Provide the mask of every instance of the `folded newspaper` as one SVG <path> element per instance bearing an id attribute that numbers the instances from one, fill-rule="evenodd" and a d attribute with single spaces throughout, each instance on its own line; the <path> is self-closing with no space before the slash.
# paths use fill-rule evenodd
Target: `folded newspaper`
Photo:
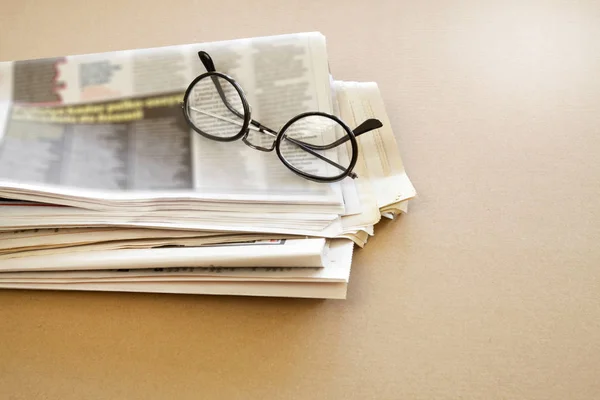
<path id="1" fill-rule="evenodd" d="M 335 81 L 330 75 L 324 36 L 318 33 L 295 34 L 31 60 L 0 62 L 0 288 L 152 292 L 332 298 L 345 298 L 354 246 L 364 247 L 381 217 L 392 218 L 407 211 L 408 201 L 417 194 L 407 175 L 377 84 Z M 359 178 L 325 183 L 305 179 L 284 166 L 273 152 L 260 152 L 240 141 L 209 141 L 190 128 L 183 116 L 181 102 L 187 87 L 203 71 L 197 52 L 207 51 L 218 63 L 220 72 L 236 78 L 252 107 L 252 118 L 267 126 L 280 128 L 297 114 L 313 111 L 335 115 L 352 128 L 373 117 L 383 126 L 356 138 L 359 153 L 353 171 Z M 349 158 L 350 145 L 338 146 L 336 156 Z M 313 163 L 308 156 L 302 162 Z"/>

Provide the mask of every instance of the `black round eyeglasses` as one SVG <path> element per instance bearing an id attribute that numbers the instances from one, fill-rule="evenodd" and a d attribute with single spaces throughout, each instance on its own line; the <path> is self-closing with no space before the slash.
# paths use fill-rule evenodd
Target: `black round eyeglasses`
<path id="1" fill-rule="evenodd" d="M 352 131 L 341 119 L 334 115 L 317 111 L 301 113 L 292 118 L 278 131 L 263 125 L 251 117 L 251 108 L 241 87 L 232 77 L 216 71 L 212 58 L 205 51 L 200 51 L 198 55 L 207 72 L 196 77 L 189 85 L 184 95 L 182 106 L 185 119 L 192 129 L 208 139 L 224 142 L 242 139 L 245 144 L 257 150 L 268 152 L 275 150 L 281 162 L 293 172 L 307 179 L 318 182 L 337 182 L 347 177 L 358 178 L 353 171 L 358 157 L 357 136 L 382 127 L 382 123 L 376 119 L 367 119 Z M 349 145 L 346 152 L 339 152 L 341 144 Z"/>

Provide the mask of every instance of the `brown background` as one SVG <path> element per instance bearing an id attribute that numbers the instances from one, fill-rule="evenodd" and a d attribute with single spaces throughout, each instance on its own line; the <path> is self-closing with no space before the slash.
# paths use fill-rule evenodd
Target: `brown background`
<path id="1" fill-rule="evenodd" d="M 0 0 L 0 60 L 8 60 L 227 39 L 250 36 L 318 30 L 327 35 L 332 70 L 337 78 L 379 82 L 409 175 L 420 193 L 407 216 L 380 226 L 366 249 L 356 252 L 348 301 L 318 301 L 194 296 L 0 291 L 0 399 L 113 399 L 286 398 L 339 399 L 591 399 L 600 397 L 600 158 L 600 5 L 592 1 L 367 1 L 349 0 L 323 1 L 183 1 L 40 1 Z"/>

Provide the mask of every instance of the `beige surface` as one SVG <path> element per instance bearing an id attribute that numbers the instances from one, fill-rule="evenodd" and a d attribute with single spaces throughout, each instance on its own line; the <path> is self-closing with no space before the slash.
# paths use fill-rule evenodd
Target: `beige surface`
<path id="1" fill-rule="evenodd" d="M 332 70 L 337 78 L 378 81 L 385 99 L 408 171 L 420 194 L 406 217 L 378 228 L 376 238 L 356 254 L 348 301 L 319 301 L 124 294 L 93 294 L 2 291 L 0 295 L 0 399 L 202 399 L 206 398 L 411 399 L 592 399 L 600 397 L 600 209 L 600 5 L 591 1 L 339 1 L 123 1 L 0 1 L 0 60 L 133 48 L 320 29 L 328 38 Z"/>

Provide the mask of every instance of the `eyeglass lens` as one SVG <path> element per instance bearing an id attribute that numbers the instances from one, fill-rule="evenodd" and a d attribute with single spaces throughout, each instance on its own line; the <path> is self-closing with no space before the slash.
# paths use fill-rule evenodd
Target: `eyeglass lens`
<path id="1" fill-rule="evenodd" d="M 242 100 L 240 95 L 234 86 L 227 80 L 218 76 L 212 75 L 199 80 L 192 89 L 188 98 L 187 105 L 187 113 L 195 127 L 207 134 L 211 136 L 222 138 L 230 138 L 240 134 L 244 120 L 244 112 Z"/>
<path id="2" fill-rule="evenodd" d="M 294 121 L 286 130 L 280 142 L 280 152 L 285 161 L 298 170 L 313 177 L 330 178 L 338 176 L 349 168 L 352 155 L 350 146 L 344 144 L 328 149 L 320 149 L 334 142 L 347 134 L 340 124 L 329 118 L 317 115 L 310 115 Z"/>

